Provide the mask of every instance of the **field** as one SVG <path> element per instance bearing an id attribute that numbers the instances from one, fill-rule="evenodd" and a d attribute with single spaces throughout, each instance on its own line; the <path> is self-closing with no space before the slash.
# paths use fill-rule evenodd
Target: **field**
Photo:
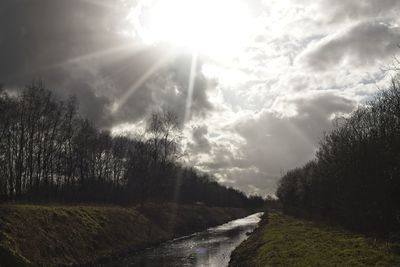
<path id="1" fill-rule="evenodd" d="M 271 212 L 268 217 L 268 221 L 257 229 L 253 234 L 234 251 L 231 261 L 230 266 L 286 266 L 290 267 L 329 266 L 386 266 L 391 267 L 400 265 L 399 245 L 368 238 L 358 234 L 351 233 L 339 227 L 329 226 L 291 217 L 278 212 Z"/>

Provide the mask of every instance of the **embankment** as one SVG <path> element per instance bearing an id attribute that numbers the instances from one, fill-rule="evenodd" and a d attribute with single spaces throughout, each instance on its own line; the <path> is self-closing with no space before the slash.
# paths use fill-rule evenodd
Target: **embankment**
<path id="1" fill-rule="evenodd" d="M 192 233 L 247 215 L 251 212 L 243 209 L 233 208 L 208 207 L 201 205 L 194 205 L 150 204 L 141 210 L 135 206 L 129 208 L 110 206 L 53 206 L 31 205 L 0 205 L 0 267 L 17 266 L 60 266 L 64 265 L 89 264 L 101 259 L 154 245 L 172 238 Z"/>
<path id="2" fill-rule="evenodd" d="M 271 212 L 249 238 L 236 248 L 232 254 L 229 266 L 233 267 L 282 266 L 310 267 L 315 266 L 385 266 L 389 267 L 400 266 L 400 262 L 399 245 L 387 242 L 370 239 L 358 234 L 351 233 L 339 227 L 328 226 L 323 224 L 308 221 L 284 215 L 278 212 Z"/>

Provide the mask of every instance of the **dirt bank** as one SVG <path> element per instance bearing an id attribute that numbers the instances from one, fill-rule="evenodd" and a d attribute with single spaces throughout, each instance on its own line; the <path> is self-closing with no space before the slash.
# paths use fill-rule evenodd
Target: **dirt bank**
<path id="1" fill-rule="evenodd" d="M 172 238 L 196 232 L 250 214 L 250 212 L 243 209 L 235 208 L 208 207 L 201 205 L 196 205 L 148 204 L 141 212 L 138 207 L 94 206 L 78 205 L 74 206 L 12 205 L 0 205 L 0 267 L 17 266 L 54 266 L 91 263 L 100 259 L 143 248 L 165 241 Z"/>

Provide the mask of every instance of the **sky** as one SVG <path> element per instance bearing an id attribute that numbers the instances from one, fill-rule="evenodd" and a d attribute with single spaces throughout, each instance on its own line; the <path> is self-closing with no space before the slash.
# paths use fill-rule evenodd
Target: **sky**
<path id="1" fill-rule="evenodd" d="M 17 89 L 38 79 L 43 80 L 49 88 L 61 97 L 76 95 L 82 113 L 103 129 L 108 129 L 114 134 L 134 135 L 144 130 L 146 118 L 154 111 L 171 110 L 179 115 L 184 136 L 183 145 L 185 152 L 184 163 L 213 174 L 218 181 L 251 194 L 274 194 L 280 175 L 293 168 L 299 167 L 313 158 L 321 138 L 333 127 L 335 118 L 351 113 L 357 106 L 365 104 L 375 92 L 388 86 L 399 49 L 400 37 L 399 18 L 400 4 L 398 0 L 213 0 L 1 0 L 0 5 L 0 81 L 6 88 Z"/>

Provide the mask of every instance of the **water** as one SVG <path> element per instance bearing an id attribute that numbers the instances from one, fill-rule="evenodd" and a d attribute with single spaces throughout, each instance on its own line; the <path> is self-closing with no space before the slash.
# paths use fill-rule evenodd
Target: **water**
<path id="1" fill-rule="evenodd" d="M 157 267 L 163 266 L 168 267 L 185 266 L 196 267 L 206 266 L 209 267 L 221 267 L 228 266 L 231 252 L 242 242 L 247 238 L 246 233 L 253 231 L 260 220 L 262 213 L 258 213 L 241 219 L 235 220 L 225 224 L 188 236 L 172 240 L 157 247 L 145 250 L 137 254 L 122 259 L 107 266 L 110 267 L 119 266 L 123 267 L 130 266 Z"/>

